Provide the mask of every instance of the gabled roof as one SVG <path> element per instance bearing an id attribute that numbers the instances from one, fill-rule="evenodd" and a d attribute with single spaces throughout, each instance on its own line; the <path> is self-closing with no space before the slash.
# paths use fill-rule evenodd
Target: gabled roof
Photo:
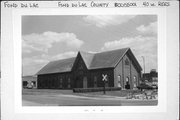
<path id="1" fill-rule="evenodd" d="M 129 48 L 124 48 L 122 49 L 121 49 L 109 51 L 98 53 L 95 54 L 94 57 L 90 66 L 90 69 L 105 68 L 115 67 L 115 66 L 118 62 L 123 56 L 127 51 Z"/>
<path id="2" fill-rule="evenodd" d="M 75 56 L 74 58 L 71 58 L 59 60 L 50 62 L 45 66 L 37 73 L 38 75 L 43 74 L 57 73 L 66 72 L 70 72 L 72 68 L 73 64 L 75 60 Z"/>
<path id="3" fill-rule="evenodd" d="M 22 81 L 36 81 L 37 79 L 37 77 L 35 76 L 22 76 Z"/>
<path id="4" fill-rule="evenodd" d="M 127 52 L 127 53 L 130 57 L 132 60 L 132 62 L 137 69 L 138 70 L 140 70 L 141 72 L 142 69 L 136 58 L 132 52 L 130 48 L 129 49 Z"/>
<path id="5" fill-rule="evenodd" d="M 135 57 L 131 51 L 130 48 L 125 48 L 121 49 L 109 51 L 98 53 L 96 53 L 94 54 L 80 51 L 77 56 L 80 54 L 88 70 L 96 69 L 107 68 L 112 68 L 116 67 L 116 66 L 126 53 L 128 53 L 133 60 L 136 65 L 136 66 L 139 70 L 143 70 L 142 69 Z M 60 73 L 63 72 L 70 72 L 72 70 L 73 64 L 74 64 L 77 57 L 72 58 L 66 59 L 61 60 L 53 61 L 49 63 L 44 67 L 37 73 L 38 75 L 41 74 Z"/>
<path id="6" fill-rule="evenodd" d="M 94 54 L 81 51 L 80 50 L 80 55 L 81 55 L 85 63 L 87 68 L 89 69 L 93 59 L 94 55 Z"/>

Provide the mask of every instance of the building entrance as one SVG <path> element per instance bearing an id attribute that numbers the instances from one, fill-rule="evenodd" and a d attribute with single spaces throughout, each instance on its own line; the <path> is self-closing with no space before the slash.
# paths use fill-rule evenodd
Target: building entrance
<path id="1" fill-rule="evenodd" d="M 126 77 L 125 89 L 130 89 L 129 77 Z"/>
<path id="2" fill-rule="evenodd" d="M 87 77 L 83 77 L 83 88 L 87 88 Z"/>
<path id="3" fill-rule="evenodd" d="M 75 80 L 75 85 L 74 83 L 75 86 L 73 87 L 78 88 L 82 88 L 82 84 L 81 86 L 82 81 L 82 77 L 81 76 L 77 76 Z"/>

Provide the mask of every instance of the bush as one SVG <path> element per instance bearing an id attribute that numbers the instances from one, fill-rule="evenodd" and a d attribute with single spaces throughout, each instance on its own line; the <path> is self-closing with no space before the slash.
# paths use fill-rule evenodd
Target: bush
<path id="1" fill-rule="evenodd" d="M 74 87 L 73 92 L 81 93 L 88 92 L 95 92 L 102 91 L 105 89 L 103 87 L 100 87 L 96 88 L 75 88 Z M 106 87 L 105 90 L 108 91 L 112 91 L 121 90 L 121 88 L 119 87 Z"/>
<path id="2" fill-rule="evenodd" d="M 143 89 L 155 89 L 153 87 L 143 83 L 144 84 L 139 84 L 141 85 L 137 86 L 137 88 L 142 90 Z"/>

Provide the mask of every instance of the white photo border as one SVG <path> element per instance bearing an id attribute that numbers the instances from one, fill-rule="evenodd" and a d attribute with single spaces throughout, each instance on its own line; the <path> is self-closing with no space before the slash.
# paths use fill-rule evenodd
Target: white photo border
<path id="1" fill-rule="evenodd" d="M 3 2 L 1 5 L 1 47 L 1 119 L 4 120 L 41 120 L 39 119 L 48 120 L 65 119 L 67 120 L 72 119 L 70 120 L 99 119 L 107 120 L 111 119 L 116 120 L 122 119 L 129 120 L 150 120 L 155 119 L 160 120 L 169 119 L 167 120 L 175 119 L 179 119 L 179 51 L 179 1 L 173 1 L 169 2 L 170 6 L 147 8 L 140 7 L 138 8 L 81 8 L 49 8 L 57 3 L 52 1 L 46 2 L 41 1 L 44 8 L 27 9 L 11 8 L 7 8 L 3 7 Z M 21 37 L 22 37 L 21 30 L 21 17 L 25 15 L 82 15 L 100 15 L 113 15 L 117 14 L 122 15 L 130 15 L 134 14 L 139 15 L 157 15 L 158 17 L 158 76 L 158 83 L 159 87 L 158 94 L 158 106 L 90 106 L 66 106 L 68 107 L 60 106 L 52 107 L 48 106 L 44 106 L 36 107 L 30 106 L 28 107 L 22 106 L 22 81 L 21 74 L 22 70 Z M 47 3 L 50 7 L 47 7 Z"/>

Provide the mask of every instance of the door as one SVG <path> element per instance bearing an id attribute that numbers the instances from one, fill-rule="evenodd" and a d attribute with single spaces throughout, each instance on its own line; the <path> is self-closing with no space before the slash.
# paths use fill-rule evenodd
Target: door
<path id="1" fill-rule="evenodd" d="M 80 77 L 77 76 L 74 84 L 75 84 L 75 88 L 80 88 Z"/>
<path id="2" fill-rule="evenodd" d="M 126 77 L 126 82 L 125 89 L 130 89 L 129 77 Z"/>
<path id="3" fill-rule="evenodd" d="M 87 88 L 87 77 L 83 77 L 83 88 Z"/>

